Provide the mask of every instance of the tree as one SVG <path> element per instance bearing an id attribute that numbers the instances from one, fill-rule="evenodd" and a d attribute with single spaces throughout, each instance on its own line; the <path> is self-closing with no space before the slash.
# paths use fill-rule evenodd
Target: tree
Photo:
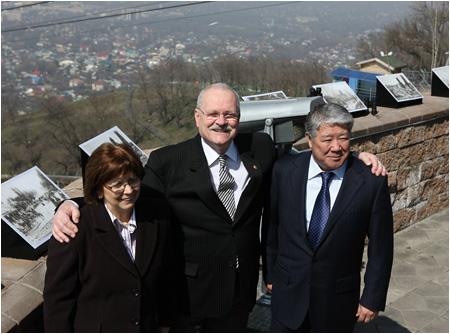
<path id="1" fill-rule="evenodd" d="M 43 135 L 31 127 L 30 121 L 28 119 L 21 117 L 18 123 L 19 131 L 14 132 L 12 140 L 15 144 L 15 154 L 20 155 L 22 160 L 28 168 L 37 165 L 40 161 L 44 152 L 44 148 L 43 141 L 44 143 Z"/>
<path id="2" fill-rule="evenodd" d="M 151 107 L 152 102 L 151 93 L 151 89 L 149 83 L 148 74 L 148 70 L 143 67 L 139 67 L 136 74 L 137 76 L 137 83 L 138 89 L 136 93 L 137 96 L 145 101 L 146 110 L 149 115 L 153 114 L 153 110 Z"/>
<path id="3" fill-rule="evenodd" d="M 416 13 L 420 24 L 426 32 L 426 34 L 431 44 L 431 68 L 435 68 L 444 64 L 446 60 L 445 54 L 448 50 L 449 26 L 449 2 L 436 2 L 432 1 L 430 2 L 421 2 L 413 5 L 413 8 Z"/>
<path id="4" fill-rule="evenodd" d="M 92 125 L 91 119 L 87 114 L 86 110 L 82 110 L 75 112 L 69 109 L 68 105 L 51 100 L 44 99 L 40 101 L 43 109 L 47 111 L 48 118 L 48 132 L 53 141 L 54 147 L 62 153 L 60 154 L 55 154 L 53 158 L 56 163 L 64 168 L 65 174 L 76 166 L 81 168 L 81 158 L 79 145 L 98 134 L 98 129 Z"/>
<path id="5" fill-rule="evenodd" d="M 112 116 L 110 111 L 111 103 L 105 103 L 105 97 L 101 98 L 94 93 L 89 95 L 87 101 L 90 107 L 88 111 L 90 115 L 95 121 L 98 133 L 101 133 L 107 130 L 112 126 L 111 122 Z"/>
<path id="6" fill-rule="evenodd" d="M 358 52 L 359 58 L 364 59 L 378 57 L 381 51 L 392 51 L 400 59 L 407 63 L 410 68 L 425 69 L 429 71 L 433 68 L 445 65 L 448 59 L 449 33 L 449 3 L 442 1 L 436 2 L 433 1 L 429 2 L 418 2 L 413 5 L 413 13 L 411 18 L 406 18 L 402 21 L 398 21 L 386 26 L 385 32 L 369 35 L 366 40 L 360 39 L 358 43 Z"/>
<path id="7" fill-rule="evenodd" d="M 17 98 L 13 98 L 12 96 L 12 92 L 9 93 L 11 94 L 2 94 L 1 97 L 1 110 L 2 120 L 7 119 L 5 118 L 10 118 L 14 121 L 17 114 L 20 107 L 19 101 Z"/>
<path id="8" fill-rule="evenodd" d="M 149 84 L 148 88 L 151 90 L 153 98 L 150 109 L 158 113 L 163 124 L 167 125 L 173 120 L 176 122 L 178 127 L 181 127 L 181 122 L 187 114 L 193 110 L 192 106 L 195 102 L 196 96 L 198 92 L 198 88 L 193 84 L 195 80 L 196 74 L 195 68 L 186 63 L 183 59 L 177 58 L 169 58 L 165 63 L 156 67 L 151 69 L 149 77 Z"/>
<path id="9" fill-rule="evenodd" d="M 243 60 L 238 59 L 233 56 L 229 54 L 225 54 L 212 61 L 212 67 L 216 74 L 217 74 L 217 78 L 220 82 L 224 82 L 234 87 L 239 84 L 242 73 L 239 73 L 240 67 L 239 63 Z"/>

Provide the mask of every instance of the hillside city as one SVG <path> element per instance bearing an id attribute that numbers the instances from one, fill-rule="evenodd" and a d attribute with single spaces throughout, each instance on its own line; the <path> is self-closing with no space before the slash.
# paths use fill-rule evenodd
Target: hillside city
<path id="1" fill-rule="evenodd" d="M 40 28 L 9 32 L 7 27 L 23 27 L 25 22 L 30 25 L 45 22 L 54 23 L 56 16 L 79 17 L 88 12 L 106 11 L 105 6 L 94 2 L 79 2 L 74 6 L 68 6 L 69 1 L 51 5 L 52 11 L 42 5 L 20 10 L 2 11 L 2 46 L 1 51 L 2 95 L 20 100 L 21 113 L 33 111 L 35 98 L 53 98 L 63 103 L 82 99 L 91 94 L 100 94 L 121 90 L 128 90 L 133 83 L 133 78 L 141 66 L 150 68 L 160 64 L 170 57 L 178 57 L 195 64 L 205 64 L 222 55 L 227 54 L 237 57 L 287 57 L 293 62 L 304 62 L 313 61 L 324 65 L 329 72 L 339 67 L 349 67 L 355 63 L 355 46 L 357 39 L 382 28 L 382 18 L 389 19 L 389 7 L 372 17 L 372 26 L 379 27 L 355 32 L 346 28 L 344 34 L 339 35 L 339 29 L 317 30 L 323 20 L 320 15 L 310 16 L 300 11 L 291 14 L 288 7 L 276 6 L 248 12 L 239 11 L 222 21 L 221 16 L 199 17 L 196 22 L 204 22 L 197 27 L 185 18 L 199 11 L 199 5 L 195 9 L 167 9 L 153 12 L 133 13 L 132 9 L 119 11 L 125 14 L 114 20 L 99 20 L 76 24 L 50 25 Z M 141 23 L 156 19 L 162 22 L 154 25 Z M 357 15 L 362 22 L 371 22 L 367 18 Z M 404 14 L 408 3 L 402 3 Z M 359 3 L 355 3 L 354 8 L 360 10 Z M 108 2 L 117 6 L 120 2 Z M 362 24 L 356 18 L 354 24 Z M 342 16 L 345 11 L 335 13 Z M 329 15 L 334 9 L 328 8 Z M 346 17 L 338 17 L 341 22 Z M 247 16 L 249 21 L 242 21 Z M 311 7 L 311 3 L 304 4 Z"/>

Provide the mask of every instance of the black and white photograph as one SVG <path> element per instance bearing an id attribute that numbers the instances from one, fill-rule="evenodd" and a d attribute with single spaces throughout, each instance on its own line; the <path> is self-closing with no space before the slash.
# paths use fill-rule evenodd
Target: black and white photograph
<path id="1" fill-rule="evenodd" d="M 2 220 L 5 222 L 29 244 L 35 249 L 51 238 L 52 228 L 52 220 L 55 208 L 61 201 L 69 197 L 37 167 L 34 167 L 21 174 L 1 184 L 2 197 L 1 195 L 1 212 Z"/>
<path id="2" fill-rule="evenodd" d="M 287 99 L 287 97 L 283 91 L 275 91 L 277 92 L 272 92 L 261 94 L 254 95 L 244 96 L 241 98 L 245 101 L 253 101 L 266 100 L 270 100 Z"/>
<path id="3" fill-rule="evenodd" d="M 338 82 L 326 84 L 318 85 L 314 85 L 313 88 L 321 88 L 322 96 L 326 103 L 332 103 L 337 104 L 345 108 L 350 112 L 355 112 L 365 110 L 367 110 L 367 108 L 346 82 L 342 81 L 343 82 Z"/>
<path id="4" fill-rule="evenodd" d="M 449 66 L 443 66 L 445 67 L 433 68 L 432 71 L 441 81 L 443 83 L 449 88 Z"/>
<path id="5" fill-rule="evenodd" d="M 148 157 L 125 133 L 116 126 L 81 144 L 79 146 L 89 157 L 93 151 L 102 144 L 107 142 L 111 142 L 113 144 L 120 144 L 124 143 L 129 144 L 140 158 L 141 161 L 144 166 L 147 163 Z"/>
<path id="6" fill-rule="evenodd" d="M 394 98 L 398 102 L 402 102 L 420 99 L 424 99 L 422 95 L 403 73 L 396 73 L 398 74 L 385 75 L 376 77 L 377 79 L 386 89 Z"/>

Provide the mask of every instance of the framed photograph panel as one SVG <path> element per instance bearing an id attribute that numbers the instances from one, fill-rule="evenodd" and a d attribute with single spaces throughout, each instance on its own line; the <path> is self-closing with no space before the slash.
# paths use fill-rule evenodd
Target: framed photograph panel
<path id="1" fill-rule="evenodd" d="M 445 67 L 441 67 L 432 69 L 432 76 L 431 95 L 434 96 L 449 97 L 449 66 L 443 66 Z"/>
<path id="2" fill-rule="evenodd" d="M 416 104 L 422 103 L 423 97 L 421 93 L 417 89 L 403 73 L 398 73 L 389 75 L 377 76 L 377 96 L 376 100 L 378 106 L 392 107 L 396 108 Z"/>
<path id="3" fill-rule="evenodd" d="M 147 162 L 148 157 L 125 133 L 116 126 L 99 135 L 79 145 L 81 152 L 82 169 L 83 179 L 83 185 L 84 183 L 85 168 L 89 157 L 95 149 L 104 143 L 109 142 L 115 144 L 120 144 L 125 143 L 130 145 L 139 157 L 144 167 Z"/>
<path id="4" fill-rule="evenodd" d="M 327 103 L 332 103 L 337 104 L 345 108 L 350 112 L 367 111 L 367 108 L 364 104 L 356 94 L 345 81 L 318 85 L 313 86 L 314 89 L 321 88 L 321 92 L 324 100 Z"/>
<path id="5" fill-rule="evenodd" d="M 244 96 L 241 98 L 245 101 L 253 101 L 266 100 L 270 100 L 287 99 L 287 97 L 283 91 L 278 91 L 276 92 L 272 92 L 261 94 L 254 95 Z"/>
<path id="6" fill-rule="evenodd" d="M 121 130 L 116 126 L 112 128 L 93 138 L 79 145 L 80 149 L 84 152 L 89 156 L 91 155 L 94 150 L 102 144 L 108 142 L 115 144 L 120 144 L 125 143 L 130 145 L 140 158 L 143 165 L 145 165 L 148 159 L 148 156 Z"/>
<path id="7" fill-rule="evenodd" d="M 33 167 L 25 172 L 1 184 L 2 195 L 1 198 L 1 209 L 2 225 L 4 223 L 16 234 L 35 250 L 45 243 L 50 239 L 52 232 L 52 220 L 56 206 L 63 200 L 69 197 L 37 167 Z M 2 256 L 10 252 L 3 244 L 9 244 L 14 240 L 7 240 L 3 235 L 9 231 L 2 226 Z"/>

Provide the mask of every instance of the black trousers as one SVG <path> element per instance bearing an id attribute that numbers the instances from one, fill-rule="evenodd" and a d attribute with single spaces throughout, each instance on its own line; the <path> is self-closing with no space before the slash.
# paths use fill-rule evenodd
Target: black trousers
<path id="1" fill-rule="evenodd" d="M 309 313 L 308 311 L 307 313 L 304 320 L 302 324 L 299 328 L 295 329 L 292 329 L 285 326 L 280 322 L 274 318 L 272 316 L 271 325 L 271 332 L 276 333 L 310 333 L 312 328 L 311 325 Z"/>
<path id="2" fill-rule="evenodd" d="M 287 327 L 277 320 L 272 317 L 271 324 L 271 332 L 276 333 L 307 333 L 324 332 L 323 330 L 313 329 L 311 324 L 309 311 L 308 311 L 303 322 L 300 327 L 296 329 L 292 329 Z M 355 316 L 355 322 L 349 324 L 345 328 L 341 328 L 333 330 L 327 330 L 326 332 L 330 332 L 337 333 L 335 332 L 348 333 L 352 333 L 354 330 L 354 325 L 357 319 Z"/>
<path id="3" fill-rule="evenodd" d="M 224 316 L 216 318 L 201 318 L 183 315 L 177 315 L 173 325 L 171 328 L 171 332 L 178 333 L 242 333 L 247 331 L 247 326 L 249 315 L 249 313 L 243 302 L 239 281 L 239 273 L 236 271 L 236 278 L 233 304 L 231 310 Z"/>

